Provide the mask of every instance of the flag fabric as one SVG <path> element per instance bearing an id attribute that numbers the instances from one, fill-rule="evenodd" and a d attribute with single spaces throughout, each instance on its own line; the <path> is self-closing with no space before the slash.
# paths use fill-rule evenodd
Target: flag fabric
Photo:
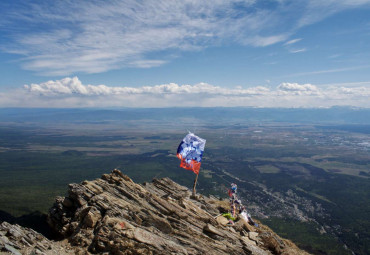
<path id="1" fill-rule="evenodd" d="M 181 160 L 180 167 L 190 170 L 197 174 L 199 174 L 200 164 L 201 166 L 201 161 L 205 146 L 206 140 L 201 138 L 197 136 L 192 133 L 188 133 L 190 134 L 186 135 L 180 144 L 177 151 L 177 157 Z"/>

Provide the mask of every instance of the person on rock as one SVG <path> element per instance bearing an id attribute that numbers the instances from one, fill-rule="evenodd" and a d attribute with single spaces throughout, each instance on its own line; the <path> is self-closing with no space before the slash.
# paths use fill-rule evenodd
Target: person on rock
<path id="1" fill-rule="evenodd" d="M 238 199 L 237 194 L 237 185 L 234 183 L 232 183 L 228 193 L 229 193 L 230 209 L 230 213 L 233 218 L 235 218 L 237 217 L 236 213 L 238 208 L 239 212 L 243 207 L 243 206 L 240 199 Z M 230 222 L 231 225 L 234 222 Z M 232 221 L 231 219 L 230 221 Z"/>
<path id="2" fill-rule="evenodd" d="M 234 221 L 239 219 L 237 218 L 243 219 L 248 223 L 251 225 L 258 227 L 258 224 L 253 221 L 250 215 L 247 211 L 245 206 L 243 206 L 241 201 L 237 196 L 237 185 L 234 183 L 232 183 L 230 188 L 228 192 L 229 196 L 230 207 L 230 211 L 229 213 L 225 213 L 222 215 L 230 221 L 227 225 L 234 225 Z"/>

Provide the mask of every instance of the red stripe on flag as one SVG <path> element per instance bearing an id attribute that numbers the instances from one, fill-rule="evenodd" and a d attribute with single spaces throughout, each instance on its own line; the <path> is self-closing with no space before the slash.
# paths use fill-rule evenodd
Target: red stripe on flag
<path id="1" fill-rule="evenodd" d="M 180 167 L 181 167 L 185 169 L 190 170 L 197 174 L 199 174 L 200 166 L 201 166 L 201 162 L 199 162 L 195 160 L 191 160 L 191 161 L 192 162 L 188 163 L 183 159 L 181 159 Z"/>

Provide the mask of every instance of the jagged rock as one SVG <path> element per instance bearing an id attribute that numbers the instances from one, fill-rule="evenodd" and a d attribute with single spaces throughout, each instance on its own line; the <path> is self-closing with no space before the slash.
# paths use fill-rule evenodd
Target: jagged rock
<path id="1" fill-rule="evenodd" d="M 250 232 L 248 233 L 249 239 L 250 239 L 257 242 L 258 240 L 258 233 L 256 232 Z"/>
<path id="2" fill-rule="evenodd" d="M 207 254 L 217 255 L 226 254 L 234 255 L 247 254 L 257 255 L 270 254 L 306 254 L 290 243 L 279 238 L 274 234 L 265 229 L 257 229 L 240 220 L 233 226 L 225 226 L 225 217 L 216 217 L 224 212 L 226 202 L 205 197 L 201 195 L 192 198 L 189 190 L 167 178 L 155 179 L 152 183 L 136 184 L 128 177 L 117 170 L 113 170 L 111 174 L 105 174 L 99 179 L 92 181 L 84 181 L 80 184 L 70 184 L 67 198 L 57 197 L 54 206 L 49 210 L 48 223 L 62 241 L 57 242 L 48 240 L 36 232 L 7 224 L 0 231 L 0 251 L 19 252 L 23 254 L 78 254 L 82 255 L 95 254 L 151 254 L 155 255 L 180 254 L 186 255 Z"/>
<path id="3" fill-rule="evenodd" d="M 278 236 L 273 234 L 269 232 L 263 232 L 258 235 L 258 236 L 262 241 L 265 247 L 271 250 L 275 254 L 281 254 L 286 245 L 284 243 Z M 250 239 L 254 240 L 253 238 Z M 250 234 L 253 232 L 249 233 Z"/>
<path id="4" fill-rule="evenodd" d="M 226 226 L 229 222 L 230 221 L 226 218 L 222 216 L 218 216 L 216 219 L 217 222 L 221 225 Z"/>
<path id="5" fill-rule="evenodd" d="M 203 229 L 205 233 L 211 234 L 209 235 L 211 236 L 216 236 L 223 237 L 224 235 L 223 233 L 211 225 L 210 224 L 206 224 L 208 225 L 205 225 Z"/>
<path id="6" fill-rule="evenodd" d="M 252 240 L 247 237 L 242 237 L 242 241 L 245 242 L 246 245 L 249 246 L 255 246 L 258 244 L 256 242 Z"/>
<path id="7" fill-rule="evenodd" d="M 200 195 L 192 199 L 190 190 L 167 178 L 159 179 L 154 179 L 152 183 L 137 184 L 118 170 L 114 170 L 111 174 L 104 174 L 101 179 L 69 185 L 69 197 L 62 199 L 57 199 L 49 214 L 49 222 L 55 231 L 75 245 L 87 247 L 88 251 L 93 253 L 130 254 L 249 254 L 271 254 L 265 247 L 257 247 L 256 242 L 250 241 L 249 237 L 240 235 L 240 229 L 231 227 L 225 226 L 221 218 L 215 219 L 215 216 L 219 215 L 218 204 L 211 199 Z M 246 233 L 254 228 L 249 229 L 242 224 L 242 230 Z"/>
<path id="8" fill-rule="evenodd" d="M 60 255 L 75 254 L 75 251 L 67 244 L 60 242 L 51 241 L 46 238 L 40 234 L 31 229 L 25 228 L 18 225 L 13 225 L 3 221 L 0 225 L 0 254 L 4 254 L 2 253 L 5 252 L 5 254 L 24 255 L 33 254 Z"/>

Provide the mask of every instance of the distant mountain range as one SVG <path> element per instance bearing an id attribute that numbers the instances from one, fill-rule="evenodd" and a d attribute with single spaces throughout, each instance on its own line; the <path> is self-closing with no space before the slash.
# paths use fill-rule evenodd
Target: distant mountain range
<path id="1" fill-rule="evenodd" d="M 123 121 L 144 120 L 172 122 L 176 122 L 190 120 L 198 120 L 204 123 L 225 124 L 269 122 L 280 122 L 310 124 L 351 124 L 370 125 L 370 109 L 364 108 L 343 107 L 321 108 L 245 108 L 241 107 L 225 108 L 206 108 L 200 107 L 198 108 L 131 108 L 109 109 L 85 108 L 72 109 L 36 108 L 0 108 L 0 122 L 9 122 L 24 123 L 28 122 L 45 123 L 60 123 L 64 122 L 73 123 L 115 123 Z"/>

